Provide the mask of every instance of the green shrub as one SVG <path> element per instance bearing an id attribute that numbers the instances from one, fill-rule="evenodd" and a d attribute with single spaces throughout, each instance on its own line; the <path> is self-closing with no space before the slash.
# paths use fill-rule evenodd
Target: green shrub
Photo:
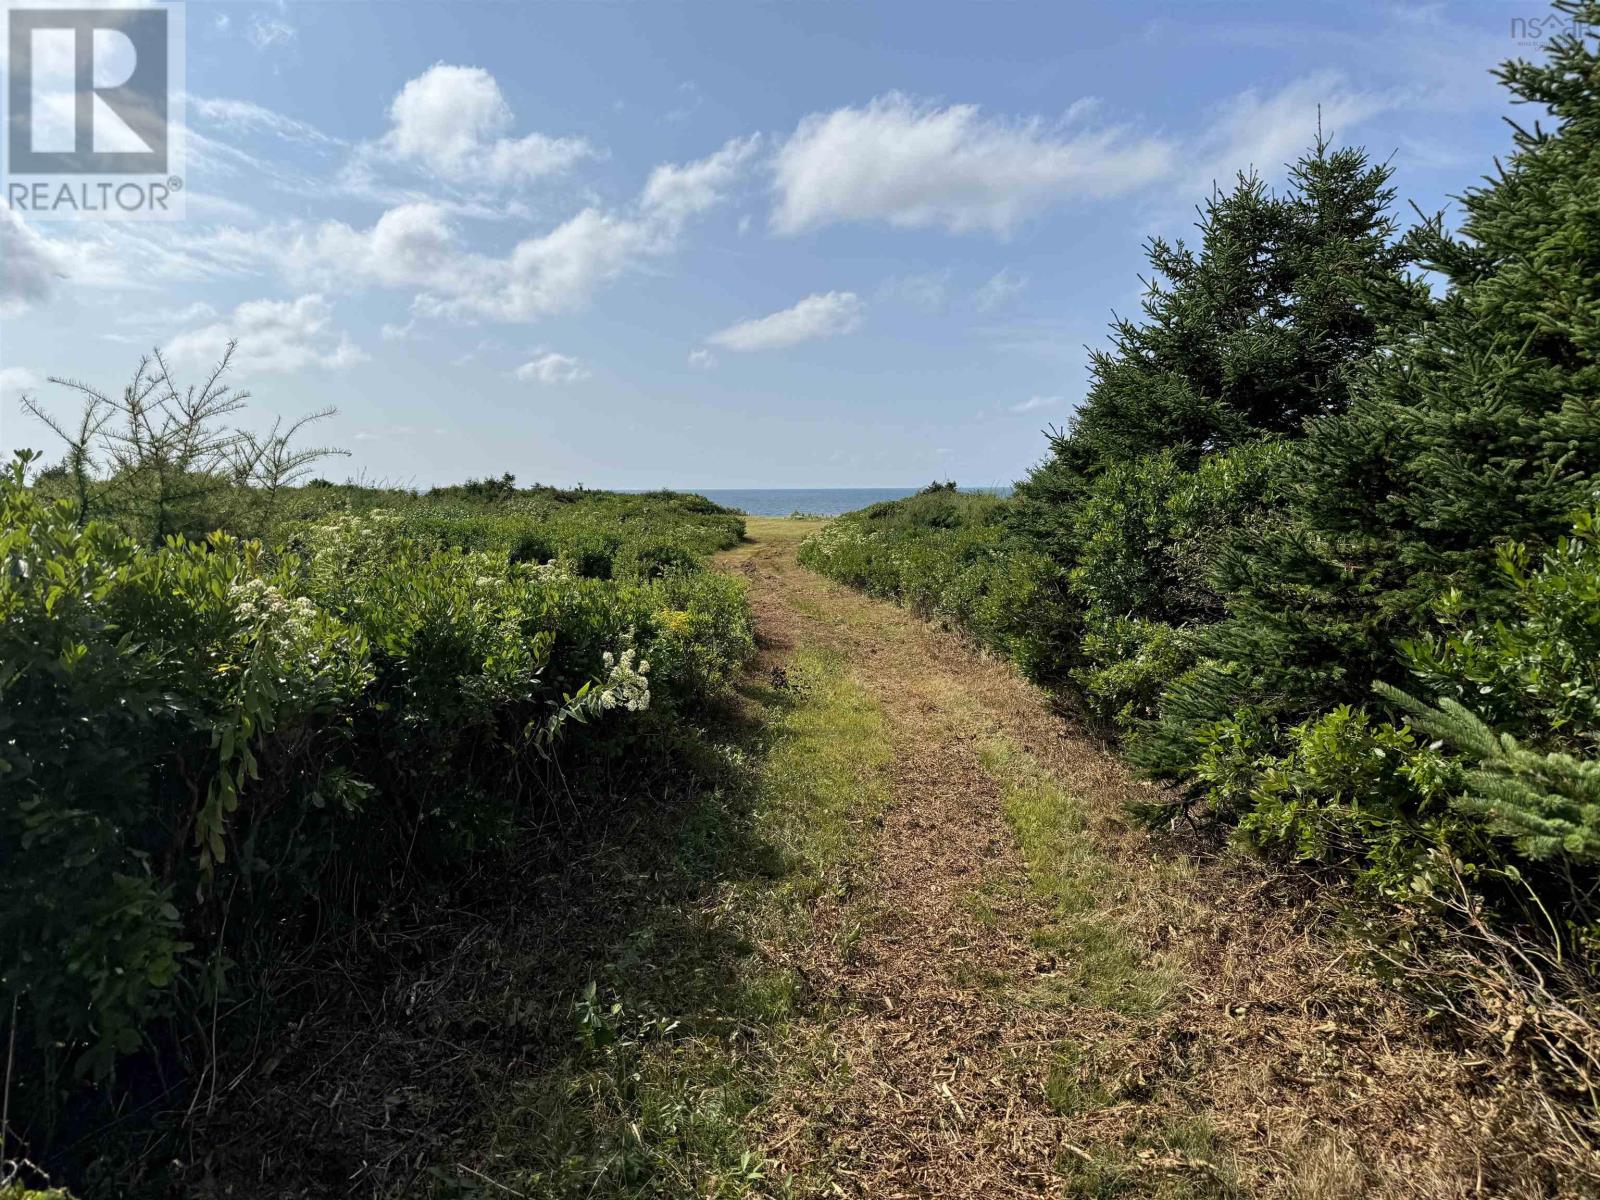
<path id="1" fill-rule="evenodd" d="M 572 502 L 549 528 L 532 525 L 525 501 L 402 501 L 395 509 L 362 509 L 351 489 L 314 488 L 325 515 L 297 512 L 277 549 L 223 535 L 146 546 L 25 484 L 26 457 L 0 483 L 0 821 L 0 1002 L 19 1005 L 19 1064 L 13 1111 L 36 1130 L 74 1074 L 114 1083 L 118 1060 L 193 1026 L 243 967 L 306 935 L 301 914 L 315 910 L 321 923 L 376 908 L 411 880 L 507 845 L 526 818 L 545 818 L 552 758 L 609 757 L 705 701 L 749 655 L 753 642 L 742 582 L 699 568 L 699 555 L 738 536 L 743 524 L 719 511 L 684 513 L 677 500 L 600 497 Z M 592 579 L 573 569 L 585 544 L 628 550 L 629 580 Z M 563 547 L 553 563 L 522 561 L 515 550 L 538 541 Z"/>
<path id="2" fill-rule="evenodd" d="M 1411 896 L 1430 889 L 1440 862 L 1460 862 L 1487 887 L 1489 875 L 1509 869 L 1539 894 L 1555 898 L 1562 920 L 1578 928 L 1600 917 L 1592 896 L 1600 854 L 1600 716 L 1595 704 L 1600 590 L 1600 525 L 1591 513 L 1536 562 L 1529 546 L 1503 543 L 1497 555 L 1505 581 L 1498 612 L 1480 604 L 1469 611 L 1454 592 L 1440 599 L 1432 615 L 1438 630 L 1411 640 L 1400 648 L 1411 672 L 1405 688 L 1380 683 L 1376 712 L 1344 704 L 1283 731 L 1271 715 L 1249 708 L 1195 728 L 1191 775 L 1193 793 L 1215 813 L 1236 822 L 1243 837 L 1261 849 L 1347 870 L 1374 891 Z"/>
<path id="3" fill-rule="evenodd" d="M 0 1183 L 0 1200 L 74 1200 L 66 1189 L 49 1188 L 33 1188 L 18 1182 Z"/>
<path id="4" fill-rule="evenodd" d="M 1284 466 L 1289 499 L 1278 519 L 1225 554 L 1215 581 L 1230 613 L 1207 637 L 1201 666 L 1173 686 L 1157 726 L 1135 751 L 1143 766 L 1182 779 L 1193 757 L 1195 732 L 1246 705 L 1271 714 L 1285 729 L 1336 704 L 1368 702 L 1374 681 L 1399 678 L 1408 645 L 1427 630 L 1435 606 L 1449 597 L 1462 628 L 1484 638 L 1503 615 L 1507 582 L 1495 546 L 1512 538 L 1535 554 L 1556 544 L 1576 511 L 1592 505 L 1600 470 L 1600 343 L 1589 315 L 1600 299 L 1591 192 L 1600 164 L 1600 57 L 1589 35 L 1553 38 L 1546 62 L 1509 62 L 1498 72 L 1516 100 L 1537 105 L 1553 118 L 1549 127 L 1517 128 L 1503 169 L 1461 198 L 1466 220 L 1455 238 L 1434 220 L 1412 234 L 1414 253 L 1451 285 L 1426 323 L 1364 361 L 1351 377 L 1349 408 L 1313 423 Z M 1580 657 L 1512 688 L 1587 690 Z M 1600 5 L 1562 6 L 1576 30 L 1588 28 Z M 1520 719 L 1505 710 L 1511 691 L 1497 681 L 1491 722 Z M 1462 642 L 1452 654 L 1464 663 L 1478 652 Z"/>
<path id="5" fill-rule="evenodd" d="M 884 502 L 830 522 L 800 545 L 800 562 L 838 581 L 904 605 L 923 616 L 949 622 L 992 651 L 1019 664 L 1029 675 L 1045 676 L 1061 659 L 1052 640 L 1064 622 L 1053 566 L 1018 540 L 1003 523 L 1009 502 L 994 495 L 963 493 L 939 484 L 903 500 Z"/>
<path id="6" fill-rule="evenodd" d="M 1091 711 L 1126 731 L 1155 715 L 1164 688 L 1194 661 L 1195 630 L 1218 619 L 1223 609 L 1209 583 L 1222 545 L 1262 523 L 1282 491 L 1278 472 L 1285 444 L 1264 440 L 1205 457 L 1188 470 L 1168 451 L 1109 468 L 1092 480 L 1073 513 L 1073 540 L 1077 548 L 1068 577 L 1071 597 L 1083 615 L 1072 675 Z"/>
<path id="7" fill-rule="evenodd" d="M 684 573 L 694 570 L 698 564 L 697 556 L 690 548 L 677 542 L 657 538 L 623 543 L 613 562 L 613 569 L 618 578 L 634 581 L 646 581 L 659 578 L 670 573 Z"/>
<path id="8" fill-rule="evenodd" d="M 1518 854 L 1531 861 L 1557 860 L 1589 874 L 1600 860 L 1600 761 L 1559 753 L 1541 753 L 1518 744 L 1512 734 L 1498 733 L 1460 702 L 1445 698 L 1436 706 L 1424 705 L 1395 688 L 1379 685 L 1384 695 L 1409 712 L 1411 722 L 1472 765 L 1460 776 L 1461 793 L 1453 802 L 1459 811 L 1485 820 L 1491 832 L 1511 840 Z"/>
<path id="9" fill-rule="evenodd" d="M 140 361 L 129 384 L 112 397 L 70 378 L 50 380 L 81 400 L 79 419 L 64 422 L 31 394 L 22 396 L 22 407 L 65 443 L 65 458 L 54 467 L 38 472 L 38 484 L 70 502 L 80 524 L 95 519 L 111 522 L 147 545 L 158 545 L 175 533 L 197 538 L 219 527 L 265 533 L 276 520 L 280 499 L 322 459 L 346 453 L 333 447 L 300 447 L 297 440 L 306 427 L 335 414 L 331 407 L 286 423 L 277 419 L 264 434 L 229 424 L 249 398 L 225 381 L 237 346 L 232 341 L 204 380 L 184 387 L 175 378 L 159 349 Z"/>
<path id="10" fill-rule="evenodd" d="M 1600 516 L 1589 512 L 1579 516 L 1570 536 L 1559 538 L 1534 566 L 1532 548 L 1525 543 L 1502 543 L 1495 551 L 1501 581 L 1499 614 L 1483 614 L 1460 589 L 1450 589 L 1432 605 L 1433 627 L 1399 645 L 1413 676 L 1429 694 L 1457 699 L 1497 729 L 1559 749 L 1593 752 L 1600 747 Z"/>

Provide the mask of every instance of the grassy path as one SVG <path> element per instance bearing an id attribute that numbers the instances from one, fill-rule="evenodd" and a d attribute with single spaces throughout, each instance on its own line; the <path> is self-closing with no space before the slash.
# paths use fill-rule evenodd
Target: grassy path
<path id="1" fill-rule="evenodd" d="M 796 566 L 795 546 L 816 523 L 752 519 L 749 540 L 719 563 L 749 580 L 760 654 L 725 710 L 665 726 L 661 746 L 587 766 L 585 818 L 439 893 L 426 893 L 361 930 L 344 955 L 281 965 L 278 989 L 298 988 L 301 1012 L 266 1044 L 241 1047 L 221 1076 L 230 1081 L 169 1150 L 175 1194 L 227 1197 L 432 1196 L 454 1200 L 708 1198 L 1296 1197 L 1300 1200 L 1555 1196 L 1521 1177 L 1501 1124 L 1510 1108 L 1478 1082 L 1473 1063 L 1428 1043 L 1411 1013 L 1329 948 L 1323 915 L 1305 884 L 1154 840 L 1122 815 L 1143 787 L 1010 670 L 901 610 L 838 587 Z"/>
<path id="2" fill-rule="evenodd" d="M 854 1196 L 1284 1196 L 1317 1197 L 1507 1195 L 1490 1182 L 1469 1065 L 1426 1044 L 1410 1013 L 1352 969 L 1313 932 L 1318 914 L 1293 883 L 1159 845 L 1124 821 L 1124 804 L 1140 790 L 1110 754 L 1077 733 L 1013 672 L 900 610 L 838 587 L 796 566 L 793 550 L 812 524 L 752 519 L 750 543 L 723 558 L 751 584 L 764 669 L 780 675 L 797 656 L 828 655 L 883 715 L 886 792 L 850 892 L 817 899 L 810 936 L 783 952 L 809 996 L 789 1031 L 814 1061 L 757 1109 L 763 1154 L 795 1191 Z"/>

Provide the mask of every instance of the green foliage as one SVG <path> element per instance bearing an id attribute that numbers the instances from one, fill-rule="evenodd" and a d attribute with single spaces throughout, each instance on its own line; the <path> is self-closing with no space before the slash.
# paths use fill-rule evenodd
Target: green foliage
<path id="1" fill-rule="evenodd" d="M 1189 471 L 1168 451 L 1109 467 L 1090 482 L 1071 514 L 1076 556 L 1066 578 L 1071 600 L 1083 617 L 1072 675 L 1091 711 L 1125 729 L 1153 715 L 1165 685 L 1193 662 L 1194 629 L 1219 618 L 1222 605 L 1209 583 L 1220 548 L 1229 536 L 1258 526 L 1281 491 L 1277 468 L 1284 455 L 1284 443 L 1266 440 L 1203 458 Z"/>
<path id="2" fill-rule="evenodd" d="M 1466 222 L 1453 240 L 1433 221 L 1411 238 L 1420 259 L 1450 281 L 1450 290 L 1425 325 L 1361 365 L 1348 411 L 1315 422 L 1284 468 L 1289 500 L 1276 521 L 1226 554 L 1216 579 L 1230 616 L 1206 637 L 1201 668 L 1175 685 L 1159 726 L 1136 752 L 1145 766 L 1181 777 L 1193 751 L 1195 731 L 1248 704 L 1288 726 L 1334 703 L 1364 703 L 1374 680 L 1393 677 L 1436 602 L 1452 595 L 1459 628 L 1492 629 L 1504 610 L 1506 581 L 1493 547 L 1509 537 L 1536 551 L 1556 544 L 1576 511 L 1589 507 L 1600 464 L 1600 340 L 1593 314 L 1600 301 L 1600 242 L 1595 239 L 1593 181 L 1600 173 L 1600 61 L 1587 37 L 1564 36 L 1552 42 L 1546 63 L 1510 63 L 1500 72 L 1517 99 L 1548 106 L 1556 128 L 1515 131 L 1515 150 L 1498 174 L 1463 197 Z M 1600 7 L 1564 7 L 1589 29 Z"/>
<path id="3" fill-rule="evenodd" d="M 1168 686 L 1196 663 L 1200 632 L 1227 614 L 1215 577 L 1232 544 L 1252 541 L 1284 501 L 1288 448 L 1308 420 L 1346 409 L 1354 367 L 1366 354 L 1399 336 L 1426 307 L 1426 290 L 1404 273 L 1409 253 L 1396 236 L 1388 169 L 1353 149 L 1333 150 L 1320 141 L 1293 169 L 1288 190 L 1274 195 L 1255 177 L 1241 177 L 1231 191 L 1214 193 L 1201 212 L 1199 249 L 1153 240 L 1147 251 L 1153 272 L 1140 319 L 1114 322 L 1111 347 L 1092 356 L 1092 386 L 1070 429 L 1053 435 L 1050 456 L 1021 483 L 1006 522 L 1029 548 L 1052 564 L 1042 575 L 1062 603 L 1035 615 L 1033 640 L 1060 654 L 1054 673 L 1071 679 L 1089 710 L 1127 732 L 1155 716 Z M 1067 615 L 1056 628 L 1042 628 L 1059 612 Z"/>
<path id="4" fill-rule="evenodd" d="M 399 490 L 377 490 L 345 484 L 286 491 L 278 503 L 278 539 L 293 544 L 307 526 L 338 515 L 362 515 L 381 508 L 402 524 L 401 537 L 434 547 L 501 552 L 517 563 L 543 564 L 559 559 L 581 576 L 600 579 L 653 576 L 675 567 L 691 567 L 707 554 L 738 545 L 744 534 L 743 518 L 696 495 L 667 492 L 629 494 L 539 487 L 482 492 L 481 482 L 434 490 L 423 496 Z"/>
<path id="5" fill-rule="evenodd" d="M 1495 549 L 1502 580 L 1500 616 L 1491 624 L 1473 623 L 1472 610 L 1458 591 L 1447 592 L 1433 607 L 1439 630 L 1401 644 L 1413 678 L 1436 699 L 1431 704 L 1383 682 L 1377 691 L 1463 765 L 1453 804 L 1459 812 L 1482 820 L 1493 834 L 1510 839 L 1517 853 L 1527 860 L 1593 871 L 1600 849 L 1600 705 L 1595 691 L 1600 680 L 1600 518 L 1590 511 L 1536 561 L 1527 543 L 1503 543 Z M 1582 918 L 1589 906 L 1585 901 L 1572 915 Z"/>
<path id="6" fill-rule="evenodd" d="M 1600 761 L 1593 757 L 1600 734 L 1600 716 L 1593 703 L 1600 568 L 1595 517 L 1587 515 L 1536 562 L 1525 543 L 1504 543 L 1496 551 L 1505 582 L 1500 615 L 1489 625 L 1454 592 L 1442 597 L 1431 612 L 1436 629 L 1401 645 L 1411 676 L 1409 688 L 1424 688 L 1434 699 L 1425 701 L 1387 682 L 1375 685 L 1397 720 L 1345 704 L 1286 729 L 1253 707 L 1197 727 L 1189 776 L 1192 792 L 1216 813 L 1237 820 L 1242 834 L 1260 848 L 1349 869 L 1363 884 L 1388 895 L 1431 892 L 1441 861 L 1514 869 L 1538 890 L 1560 896 L 1563 917 L 1580 927 L 1595 917 L 1588 895 L 1600 847 Z"/>
<path id="7" fill-rule="evenodd" d="M 1269 753 L 1274 742 L 1260 722 L 1232 720 L 1207 732 L 1206 748 L 1196 768 L 1197 778 L 1211 788 L 1210 797 L 1240 814 L 1240 834 L 1264 850 L 1281 850 L 1302 861 L 1337 864 L 1375 891 L 1406 896 L 1431 885 L 1431 851 L 1465 842 L 1468 836 L 1448 810 L 1446 793 L 1453 771 L 1435 750 L 1418 743 L 1412 730 L 1374 719 L 1363 710 L 1341 706 L 1288 732 L 1289 750 L 1278 758 Z"/>
<path id="8" fill-rule="evenodd" d="M 1472 765 L 1462 776 L 1463 794 L 1454 801 L 1459 810 L 1486 820 L 1494 832 L 1512 839 L 1519 853 L 1532 860 L 1563 859 L 1577 865 L 1591 865 L 1600 860 L 1600 760 L 1583 760 L 1561 753 L 1540 754 L 1520 745 L 1511 734 L 1496 732 L 1455 699 L 1443 698 L 1436 707 L 1423 704 L 1395 688 L 1379 685 L 1382 694 L 1409 713 L 1412 724 L 1446 745 Z"/>
<path id="9" fill-rule="evenodd" d="M 497 478 L 469 479 L 463 484 L 430 489 L 429 497 L 448 496 L 471 500 L 491 502 L 508 499 L 516 496 L 515 476 L 507 471 Z"/>
<path id="10" fill-rule="evenodd" d="M 1411 672 L 1430 693 L 1464 702 L 1496 728 L 1558 748 L 1592 753 L 1600 742 L 1600 522 L 1594 513 L 1581 513 L 1570 536 L 1559 538 L 1534 567 L 1531 547 L 1524 543 L 1502 543 L 1494 550 L 1501 578 L 1499 615 L 1491 623 L 1479 620 L 1479 612 L 1460 589 L 1450 589 L 1432 605 L 1432 627 L 1398 645 Z"/>
<path id="11" fill-rule="evenodd" d="M 328 408 L 285 424 L 280 418 L 263 434 L 226 423 L 247 403 L 250 395 L 225 382 L 237 344 L 232 342 L 202 383 L 180 386 L 159 349 L 140 361 L 130 382 L 115 398 L 74 380 L 53 377 L 51 382 L 81 397 L 82 407 L 76 424 L 62 421 L 31 395 L 22 397 L 22 406 L 66 444 L 66 456 L 56 467 L 40 472 L 38 483 L 69 499 L 80 525 L 92 518 L 115 522 L 126 532 L 154 547 L 176 533 L 197 537 L 226 524 L 237 528 L 244 510 L 259 527 L 271 526 L 281 494 L 308 474 L 314 462 L 346 452 L 329 447 L 299 447 L 296 440 L 307 426 L 335 414 Z"/>
<path id="12" fill-rule="evenodd" d="M 0 1183 L 0 1200 L 72 1200 L 70 1193 L 64 1189 L 50 1188 L 31 1188 L 17 1181 Z"/>
<path id="13" fill-rule="evenodd" d="M 1071 517 L 1086 480 L 1113 466 L 1165 452 L 1186 469 L 1202 456 L 1272 435 L 1297 436 L 1308 418 L 1340 411 L 1348 404 L 1349 367 L 1425 304 L 1425 288 L 1405 275 L 1408 254 L 1395 238 L 1387 166 L 1371 164 L 1358 149 L 1331 150 L 1321 141 L 1295 165 L 1287 193 L 1275 195 L 1255 176 L 1241 176 L 1230 192 L 1215 191 L 1201 210 L 1199 250 L 1154 238 L 1146 249 L 1152 272 L 1140 322 L 1120 317 L 1112 325 L 1112 346 L 1091 355 L 1092 386 L 1070 430 L 1052 437 L 1052 455 L 1020 485 L 1017 524 L 1066 561 L 1072 558 Z"/>
<path id="14" fill-rule="evenodd" d="M 898 501 L 883 502 L 831 522 L 800 545 L 801 563 L 848 585 L 906 605 L 922 615 L 949 621 L 971 633 L 980 644 L 1020 664 L 1029 674 L 1046 675 L 1061 655 L 1042 638 L 1057 632 L 1063 619 L 1041 620 L 1042 613 L 1059 613 L 1060 595 L 1051 588 L 1051 564 L 1028 550 L 1001 522 L 1008 503 L 994 495 L 961 493 L 941 485 Z"/>
<path id="15" fill-rule="evenodd" d="M 1568 29 L 1540 63 L 1508 63 L 1499 73 L 1517 100 L 1546 108 L 1551 125 L 1514 129 L 1514 154 L 1462 199 L 1465 222 L 1453 238 L 1436 219 L 1398 237 L 1386 167 L 1318 143 L 1279 195 L 1248 177 L 1204 206 L 1198 248 L 1151 242 L 1152 279 L 1139 318 L 1115 321 L 1110 347 L 1094 355 L 1089 396 L 1010 503 L 968 508 L 936 492 L 841 519 L 807 544 L 804 560 L 837 578 L 960 623 L 1044 680 L 1071 686 L 1088 710 L 1119 727 L 1136 764 L 1182 786 L 1149 815 L 1210 814 L 1262 851 L 1337 867 L 1383 895 L 1429 894 L 1441 862 L 1477 880 L 1512 879 L 1577 926 L 1594 920 L 1595 755 L 1600 736 L 1600 331 L 1600 255 L 1594 182 L 1600 175 L 1600 4 L 1558 3 Z M 1415 262 L 1448 285 L 1437 300 L 1406 269 Z M 1011 596 L 997 613 L 972 597 Z"/>
<path id="16" fill-rule="evenodd" d="M 295 515 L 275 548 L 217 533 L 199 542 L 173 535 L 152 548 L 25 485 L 26 456 L 0 482 L 0 772 L 8 803 L 0 809 L 0 1000 L 19 1002 L 19 1067 L 13 1111 L 36 1130 L 73 1074 L 113 1082 L 119 1060 L 200 1021 L 240 971 L 285 939 L 301 945 L 308 906 L 322 925 L 376 906 L 421 873 L 444 871 L 506 843 L 522 820 L 547 821 L 552 800 L 573 801 L 557 767 L 616 757 L 704 701 L 753 649 L 742 584 L 699 566 L 708 549 L 737 540 L 743 524 L 697 498 L 588 495 L 542 526 L 539 500 L 430 501 L 400 496 L 394 509 L 363 506 L 354 488 L 319 487 L 286 497 Z M 602 533 L 627 565 L 614 581 L 581 574 L 569 548 Z M 559 548 L 553 562 L 525 561 L 511 551 L 534 539 Z"/>
<path id="17" fill-rule="evenodd" d="M 1165 450 L 1186 460 L 1270 435 L 1297 435 L 1305 420 L 1341 410 L 1347 402 L 1347 370 L 1352 361 L 1390 335 L 1395 319 L 1422 304 L 1423 285 L 1406 277 L 1407 251 L 1396 241 L 1388 166 L 1372 164 L 1360 149 L 1331 149 L 1321 141 L 1292 167 L 1288 190 L 1276 195 L 1256 176 L 1240 176 L 1230 192 L 1215 191 L 1201 210 L 1199 250 L 1153 238 L 1146 249 L 1153 277 L 1142 305 L 1144 321 L 1115 320 L 1111 348 L 1092 354 L 1093 387 L 1068 436 L 1056 439 L 1057 457 L 1082 475 Z"/>

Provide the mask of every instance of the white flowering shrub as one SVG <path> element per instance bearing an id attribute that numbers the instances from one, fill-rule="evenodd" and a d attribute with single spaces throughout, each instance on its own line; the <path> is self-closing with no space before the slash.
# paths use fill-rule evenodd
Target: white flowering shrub
<path id="1" fill-rule="evenodd" d="M 415 511 L 333 511 L 298 521 L 275 550 L 222 535 L 147 548 L 26 487 L 23 460 L 0 483 L 0 1005 L 20 1013 L 12 1115 L 38 1129 L 74 1074 L 112 1081 L 120 1058 L 141 1050 L 156 1027 L 171 1045 L 231 986 L 229 966 L 289 935 L 308 896 L 327 914 L 376 907 L 408 877 L 508 843 L 524 816 L 544 817 L 554 756 L 625 755 L 628 741 L 700 702 L 748 657 L 753 642 L 742 584 L 670 549 L 721 545 L 731 527 L 725 520 L 633 553 L 627 578 L 600 578 L 564 548 L 540 562 L 513 555 L 515 511 L 475 515 L 469 506 L 425 504 L 422 536 Z M 569 517 L 558 541 L 571 546 L 579 530 Z M 611 497 L 605 511 L 627 511 L 628 498 Z"/>

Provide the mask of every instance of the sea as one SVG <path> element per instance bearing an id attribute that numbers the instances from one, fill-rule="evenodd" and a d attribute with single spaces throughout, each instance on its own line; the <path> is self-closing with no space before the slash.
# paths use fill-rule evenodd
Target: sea
<path id="1" fill-rule="evenodd" d="M 797 513 L 824 516 L 836 516 L 887 500 L 899 499 L 914 494 L 917 488 L 750 489 L 715 489 L 681 488 L 676 490 L 694 492 L 718 504 L 754 516 L 789 516 Z M 990 488 L 960 488 L 964 492 L 1006 495 L 1012 490 L 1008 487 Z"/>

